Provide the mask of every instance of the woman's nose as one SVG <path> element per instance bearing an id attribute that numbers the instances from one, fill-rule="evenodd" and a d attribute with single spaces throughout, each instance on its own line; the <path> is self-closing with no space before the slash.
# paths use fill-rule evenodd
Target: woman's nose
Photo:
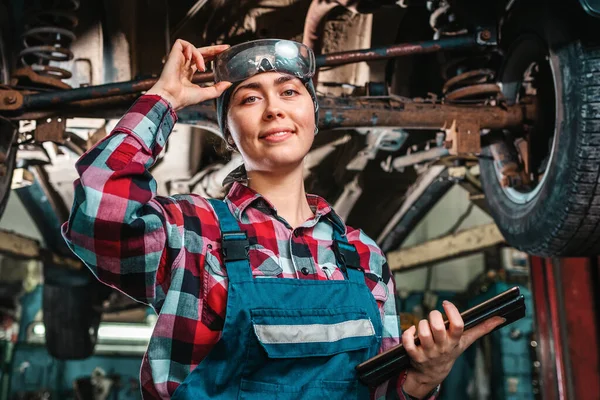
<path id="1" fill-rule="evenodd" d="M 272 120 L 277 118 L 281 118 L 285 116 L 285 113 L 282 108 L 278 105 L 276 101 L 268 101 L 266 108 L 264 112 L 263 117 L 267 120 Z"/>

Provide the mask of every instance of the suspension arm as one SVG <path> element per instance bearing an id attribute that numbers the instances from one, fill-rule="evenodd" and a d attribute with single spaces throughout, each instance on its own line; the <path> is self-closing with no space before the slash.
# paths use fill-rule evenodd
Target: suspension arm
<path id="1" fill-rule="evenodd" d="M 476 125 L 481 129 L 501 129 L 521 126 L 535 119 L 536 103 L 530 102 L 504 106 L 476 105 L 454 105 L 437 103 L 417 102 L 407 99 L 392 97 L 348 97 L 344 98 L 319 96 L 320 113 L 319 128 L 323 130 L 331 129 L 384 126 L 411 129 L 450 129 L 455 123 L 457 127 L 467 122 Z M 83 117 L 102 117 L 109 118 L 121 116 L 131 104 L 135 97 L 123 96 L 121 104 L 117 104 L 109 98 L 103 102 L 112 107 L 103 108 L 99 99 L 73 103 L 62 108 L 45 112 L 33 112 L 7 117 L 13 120 L 27 120 L 44 118 L 56 115 L 64 118 Z M 179 122 L 198 125 L 213 124 L 217 122 L 214 102 L 210 101 L 182 109 L 178 114 Z M 96 107 L 87 107 L 90 101 Z"/>

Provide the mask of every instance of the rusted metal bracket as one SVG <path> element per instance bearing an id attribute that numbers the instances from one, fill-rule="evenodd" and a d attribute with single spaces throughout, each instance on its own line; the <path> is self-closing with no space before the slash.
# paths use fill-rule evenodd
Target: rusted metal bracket
<path id="1" fill-rule="evenodd" d="M 36 127 L 34 135 L 35 140 L 39 142 L 44 142 L 48 141 L 56 143 L 63 143 L 65 139 L 66 122 L 66 118 L 56 117 L 50 117 L 50 118 L 38 120 L 36 122 Z"/>
<path id="2" fill-rule="evenodd" d="M 20 110 L 22 107 L 24 99 L 22 94 L 18 91 L 12 90 L 0 90 L 0 111 L 13 111 Z"/>
<path id="3" fill-rule="evenodd" d="M 479 154 L 481 151 L 481 145 L 480 138 L 481 124 L 477 121 L 470 120 L 466 119 L 466 120 L 453 121 L 451 127 L 446 130 L 445 147 L 449 149 L 450 155 L 454 155 L 463 156 Z"/>
<path id="4" fill-rule="evenodd" d="M 26 67 L 18 69 L 12 73 L 12 77 L 13 81 L 12 85 L 15 86 L 17 85 L 18 81 L 26 80 L 28 84 L 32 84 L 36 87 L 45 87 L 50 88 L 67 90 L 72 88 L 71 86 L 57 78 L 52 76 L 44 76 L 37 73 L 30 67 Z"/>

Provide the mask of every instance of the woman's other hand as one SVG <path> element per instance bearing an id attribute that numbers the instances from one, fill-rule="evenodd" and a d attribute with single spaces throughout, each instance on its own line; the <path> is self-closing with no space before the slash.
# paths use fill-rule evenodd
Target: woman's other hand
<path id="1" fill-rule="evenodd" d="M 220 82 L 212 86 L 202 87 L 192 82 L 192 78 L 196 71 L 204 72 L 206 68 L 206 62 L 211 60 L 217 55 L 227 49 L 230 45 L 220 45 L 197 48 L 189 42 L 179 39 L 173 45 L 157 83 L 146 93 L 159 95 L 169 102 L 175 110 L 216 98 L 232 84 L 228 82 Z"/>
<path id="2" fill-rule="evenodd" d="M 411 359 L 411 365 L 403 388 L 406 393 L 417 398 L 423 398 L 443 381 L 449 373 L 456 359 L 475 341 L 490 332 L 505 320 L 500 317 L 494 317 L 464 332 L 464 323 L 459 311 L 451 302 L 443 301 L 443 307 L 449 320 L 449 327 L 446 331 L 442 314 L 436 310 L 430 312 L 428 320 L 424 319 L 419 322 L 418 327 L 419 346 L 414 345 L 417 328 L 413 326 L 405 331 L 402 336 L 402 343 Z"/>

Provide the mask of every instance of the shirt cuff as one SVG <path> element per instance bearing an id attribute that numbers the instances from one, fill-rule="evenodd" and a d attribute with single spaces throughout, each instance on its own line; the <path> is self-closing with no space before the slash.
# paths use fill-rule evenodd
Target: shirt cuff
<path id="1" fill-rule="evenodd" d="M 422 398 L 418 398 L 410 395 L 403 390 L 403 386 L 409 372 L 405 371 L 399 377 L 398 387 L 402 395 L 405 400 L 434 400 L 438 398 L 439 393 L 441 385 L 439 385 Z"/>
<path id="2" fill-rule="evenodd" d="M 143 95 L 135 102 L 119 122 L 112 132 L 127 133 L 136 136 L 155 158 L 162 151 L 171 132 L 177 120 L 177 115 L 169 103 L 163 97 L 156 95 Z"/>

